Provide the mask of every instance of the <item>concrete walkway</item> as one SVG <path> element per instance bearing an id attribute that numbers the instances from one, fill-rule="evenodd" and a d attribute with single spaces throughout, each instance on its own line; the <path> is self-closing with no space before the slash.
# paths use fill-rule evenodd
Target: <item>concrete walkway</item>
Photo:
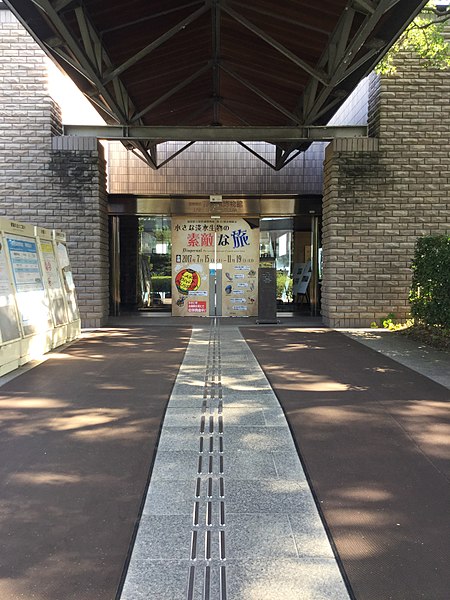
<path id="1" fill-rule="evenodd" d="M 168 405 L 152 477 L 121 600 L 348 600 L 348 594 L 301 465 L 282 409 L 259 365 L 236 327 L 220 328 L 218 322 L 213 322 L 210 329 L 195 328 Z"/>
<path id="2" fill-rule="evenodd" d="M 418 342 L 399 332 L 393 332 L 381 329 L 339 329 L 340 332 L 378 352 L 450 389 L 450 353 L 434 349 L 423 343 Z"/>

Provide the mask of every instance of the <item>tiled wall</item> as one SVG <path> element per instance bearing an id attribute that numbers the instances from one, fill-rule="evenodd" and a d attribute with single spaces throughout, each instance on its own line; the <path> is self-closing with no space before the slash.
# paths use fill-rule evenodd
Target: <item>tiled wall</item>
<path id="1" fill-rule="evenodd" d="M 110 143 L 108 161 L 108 188 L 110 193 L 151 194 L 272 194 L 321 194 L 323 187 L 323 167 L 325 143 L 315 143 L 279 172 L 273 170 L 236 143 L 227 143 L 197 142 L 157 172 L 153 170 L 119 143 Z M 367 123 L 368 78 L 362 81 L 330 122 L 330 125 L 363 125 Z M 274 160 L 274 149 L 273 145 L 261 142 L 249 144 L 252 148 L 273 164 Z M 184 144 L 180 143 L 167 143 L 158 147 L 158 163 L 160 163 Z"/>
<path id="2" fill-rule="evenodd" d="M 322 194 L 324 144 L 314 143 L 306 153 L 302 154 L 278 173 L 273 170 L 235 142 L 197 142 L 157 172 L 153 170 L 119 143 L 109 144 L 108 166 L 108 188 L 110 193 L 153 194 L 278 194 Z M 274 154 L 273 145 L 262 143 L 252 143 L 252 148 L 274 163 Z M 169 143 L 159 149 L 159 162 L 179 148 L 178 143 Z"/>
<path id="3" fill-rule="evenodd" d="M 328 125 L 366 125 L 368 118 L 368 106 L 369 86 L 370 76 L 362 80 L 330 121 Z"/>

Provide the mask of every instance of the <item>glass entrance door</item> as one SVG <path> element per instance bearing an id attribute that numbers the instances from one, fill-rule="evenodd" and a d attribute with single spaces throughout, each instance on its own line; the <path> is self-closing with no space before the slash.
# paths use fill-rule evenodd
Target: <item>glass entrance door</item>
<path id="1" fill-rule="evenodd" d="M 138 272 L 140 308 L 161 312 L 170 312 L 172 305 L 171 285 L 172 261 L 171 218 L 166 216 L 153 216 L 139 219 L 139 249 Z"/>

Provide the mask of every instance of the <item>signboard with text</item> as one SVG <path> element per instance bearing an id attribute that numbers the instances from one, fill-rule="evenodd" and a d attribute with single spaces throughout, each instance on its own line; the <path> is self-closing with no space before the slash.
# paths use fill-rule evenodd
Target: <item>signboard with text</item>
<path id="1" fill-rule="evenodd" d="M 40 240 L 40 248 L 43 260 L 44 276 L 46 279 L 47 287 L 51 302 L 51 309 L 53 316 L 54 322 L 56 326 L 67 323 L 67 314 L 64 299 L 64 291 L 62 287 L 57 261 L 52 241 L 44 240 Z"/>
<path id="2" fill-rule="evenodd" d="M 204 316 L 211 314 L 211 308 L 215 300 L 215 295 L 211 299 L 210 272 L 214 277 L 214 272 L 221 268 L 222 277 L 217 280 L 223 288 L 218 296 L 222 298 L 222 316 L 257 316 L 257 270 L 259 255 L 259 228 L 245 219 L 224 217 L 219 220 L 203 218 L 173 217 L 172 222 L 172 311 L 175 316 L 197 315 Z"/>
<path id="3" fill-rule="evenodd" d="M 36 240 L 31 238 L 7 235 L 6 239 L 11 265 L 18 307 L 23 329 L 25 335 L 46 331 L 51 328 L 51 320 L 49 302 L 46 293 L 40 267 Z"/>
<path id="4" fill-rule="evenodd" d="M 0 343 L 6 342 L 20 338 L 20 330 L 16 311 L 13 288 L 9 274 L 4 241 L 0 235 Z"/>

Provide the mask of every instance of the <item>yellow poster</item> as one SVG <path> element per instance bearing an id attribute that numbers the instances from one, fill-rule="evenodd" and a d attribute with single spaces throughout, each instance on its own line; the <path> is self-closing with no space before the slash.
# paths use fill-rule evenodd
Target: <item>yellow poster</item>
<path id="1" fill-rule="evenodd" d="M 259 229 L 254 222 L 241 218 L 225 218 L 218 220 L 187 217 L 173 217 L 172 222 L 172 311 L 174 316 L 209 316 L 215 314 L 215 305 L 220 304 L 216 313 L 225 316 L 245 317 L 257 315 L 257 268 L 259 257 Z"/>

